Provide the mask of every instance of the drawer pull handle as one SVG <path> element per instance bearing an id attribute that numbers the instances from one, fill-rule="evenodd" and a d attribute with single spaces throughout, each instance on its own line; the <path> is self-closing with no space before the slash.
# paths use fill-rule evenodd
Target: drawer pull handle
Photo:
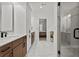
<path id="1" fill-rule="evenodd" d="M 7 48 L 1 51 L 2 52 L 8 51 L 7 50 L 11 47 L 7 47 Z"/>

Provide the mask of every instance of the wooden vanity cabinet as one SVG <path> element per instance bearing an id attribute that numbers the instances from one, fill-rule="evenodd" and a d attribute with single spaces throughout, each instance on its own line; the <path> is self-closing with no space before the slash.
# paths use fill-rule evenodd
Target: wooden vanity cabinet
<path id="1" fill-rule="evenodd" d="M 22 50 L 23 48 L 23 54 L 21 55 L 25 56 L 27 52 L 27 40 L 25 39 L 27 39 L 26 35 L 23 39 L 23 45 Z"/>
<path id="2" fill-rule="evenodd" d="M 20 44 L 18 46 L 13 49 L 13 57 L 22 57 L 22 46 L 24 45 Z"/>
<path id="3" fill-rule="evenodd" d="M 19 40 L 13 42 L 13 56 L 16 57 L 22 57 L 26 55 L 26 40 L 25 36 L 21 38 L 19 38 Z"/>
<path id="4" fill-rule="evenodd" d="M 27 36 L 22 36 L 24 37 L 19 38 L 14 41 L 4 45 L 5 46 L 0 47 L 0 57 L 24 57 L 26 55 L 27 51 L 27 45 L 26 40 L 27 42 L 26 37 Z"/>
<path id="5" fill-rule="evenodd" d="M 10 43 L 5 45 L 1 47 L 0 48 L 0 56 L 3 57 L 12 57 L 13 56 L 12 53 L 12 44 Z"/>
<path id="6" fill-rule="evenodd" d="M 12 50 L 10 51 L 6 54 L 2 57 L 13 57 L 13 55 Z"/>
<path id="7" fill-rule="evenodd" d="M 22 57 L 22 49 L 23 39 L 21 38 L 18 39 L 13 42 L 13 57 Z"/>

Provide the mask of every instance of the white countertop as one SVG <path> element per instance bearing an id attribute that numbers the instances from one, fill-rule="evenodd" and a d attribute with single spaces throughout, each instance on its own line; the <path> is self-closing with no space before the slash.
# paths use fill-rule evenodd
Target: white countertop
<path id="1" fill-rule="evenodd" d="M 0 47 L 13 41 L 23 36 L 26 36 L 24 35 L 17 35 L 15 36 L 9 36 L 4 38 L 0 38 Z"/>

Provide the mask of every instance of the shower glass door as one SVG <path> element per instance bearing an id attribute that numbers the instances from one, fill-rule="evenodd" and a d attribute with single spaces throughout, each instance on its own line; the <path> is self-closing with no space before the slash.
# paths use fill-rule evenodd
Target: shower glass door
<path id="1" fill-rule="evenodd" d="M 60 52 L 61 52 L 60 56 L 63 57 L 79 57 L 79 3 L 75 2 L 61 2 L 60 9 L 60 25 L 61 23 L 60 28 L 61 37 L 60 44 Z"/>

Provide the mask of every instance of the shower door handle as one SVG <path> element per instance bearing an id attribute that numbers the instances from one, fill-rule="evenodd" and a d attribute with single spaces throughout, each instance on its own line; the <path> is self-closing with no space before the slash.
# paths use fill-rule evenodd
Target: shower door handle
<path id="1" fill-rule="evenodd" d="M 74 33 L 73 37 L 76 39 L 79 39 L 79 28 L 75 28 L 74 31 L 73 35 Z"/>

